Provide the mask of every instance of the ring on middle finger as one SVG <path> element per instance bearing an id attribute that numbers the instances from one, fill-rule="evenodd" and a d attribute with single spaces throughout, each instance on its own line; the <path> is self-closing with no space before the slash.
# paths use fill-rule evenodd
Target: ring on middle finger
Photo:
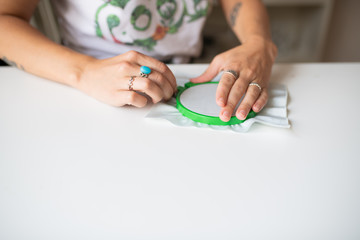
<path id="1" fill-rule="evenodd" d="M 248 85 L 251 86 L 256 86 L 260 91 L 261 93 L 262 89 L 262 88 L 258 83 L 252 82 Z"/>
<path id="2" fill-rule="evenodd" d="M 148 76 L 151 72 L 151 69 L 149 67 L 145 66 L 141 66 L 140 69 L 140 77 L 148 78 Z"/>
<path id="3" fill-rule="evenodd" d="M 224 73 L 232 75 L 235 79 L 235 80 L 238 79 L 239 75 L 235 70 L 228 69 L 230 70 L 226 70 L 222 73 Z"/>

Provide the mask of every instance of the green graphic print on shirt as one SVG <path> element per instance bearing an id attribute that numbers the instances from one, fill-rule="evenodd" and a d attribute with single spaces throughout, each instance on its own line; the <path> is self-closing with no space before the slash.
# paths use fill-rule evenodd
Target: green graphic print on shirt
<path id="1" fill-rule="evenodd" d="M 131 37 L 126 38 L 128 31 L 123 31 L 119 37 L 119 32 L 115 33 L 113 29 L 120 27 L 122 23 L 120 16 L 113 11 L 109 11 L 109 8 L 116 8 L 125 15 L 130 10 L 125 7 L 133 0 L 104 0 L 104 3 L 97 9 L 95 19 L 96 34 L 98 37 L 105 38 L 104 34 L 104 30 L 109 31 L 112 39 L 116 43 L 134 46 L 139 46 L 148 51 L 153 51 L 158 41 L 164 38 L 168 34 L 176 34 L 181 26 L 185 23 L 190 23 L 206 16 L 209 9 L 209 0 L 147 0 L 147 4 L 140 4 L 130 9 L 131 15 L 127 14 L 130 20 L 126 19 L 128 24 L 130 23 L 133 31 L 140 33 L 146 32 L 154 22 L 154 14 L 158 14 L 157 19 L 161 19 L 156 24 L 150 36 L 143 38 L 132 39 Z M 106 24 L 100 24 L 100 15 L 104 16 L 104 13 L 106 18 Z M 149 4 L 155 4 L 156 9 L 155 13 L 151 11 Z M 190 5 L 193 9 L 189 9 Z M 120 40 L 120 38 L 126 39 L 124 40 Z M 191 4 L 186 3 L 190 1 Z"/>

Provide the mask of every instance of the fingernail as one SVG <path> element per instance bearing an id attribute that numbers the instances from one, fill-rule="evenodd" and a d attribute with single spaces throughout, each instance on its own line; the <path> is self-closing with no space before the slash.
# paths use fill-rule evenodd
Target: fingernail
<path id="1" fill-rule="evenodd" d="M 230 117 L 231 117 L 229 112 L 228 111 L 224 111 L 222 115 L 224 116 L 226 120 L 230 119 Z"/>
<path id="2" fill-rule="evenodd" d="M 239 113 L 239 116 L 241 120 L 245 119 L 246 117 L 246 112 L 243 110 L 242 109 Z"/>
<path id="3" fill-rule="evenodd" d="M 255 108 L 256 106 L 256 110 L 253 111 L 257 112 L 260 112 L 264 107 L 264 105 L 256 105 Z"/>

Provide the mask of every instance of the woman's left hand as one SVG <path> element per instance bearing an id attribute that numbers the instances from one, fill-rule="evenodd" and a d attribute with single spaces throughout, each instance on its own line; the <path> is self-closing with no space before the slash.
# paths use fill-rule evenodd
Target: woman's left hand
<path id="1" fill-rule="evenodd" d="M 238 76 L 236 79 L 234 74 L 223 74 L 219 83 L 216 94 L 216 103 L 222 108 L 219 115 L 220 119 L 225 122 L 229 121 L 239 101 L 244 97 L 240 105 L 236 111 L 236 117 L 241 120 L 244 120 L 252 108 L 255 112 L 259 112 L 266 104 L 268 99 L 268 90 L 267 90 L 273 64 L 277 54 L 277 49 L 272 41 L 260 39 L 249 40 L 246 43 L 220 54 L 215 57 L 206 71 L 198 77 L 191 79 L 192 82 L 197 83 L 210 81 L 221 71 L 234 71 Z M 251 83 L 257 83 L 262 89 L 255 85 L 248 85 Z"/>

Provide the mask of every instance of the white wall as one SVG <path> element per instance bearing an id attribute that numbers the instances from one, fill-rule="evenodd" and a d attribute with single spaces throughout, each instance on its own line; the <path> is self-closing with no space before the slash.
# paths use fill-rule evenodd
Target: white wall
<path id="1" fill-rule="evenodd" d="M 360 62 L 360 0 L 336 0 L 335 3 L 331 20 L 330 27 L 323 59 L 324 61 L 339 62 L 344 62 L 355 61 Z"/>

